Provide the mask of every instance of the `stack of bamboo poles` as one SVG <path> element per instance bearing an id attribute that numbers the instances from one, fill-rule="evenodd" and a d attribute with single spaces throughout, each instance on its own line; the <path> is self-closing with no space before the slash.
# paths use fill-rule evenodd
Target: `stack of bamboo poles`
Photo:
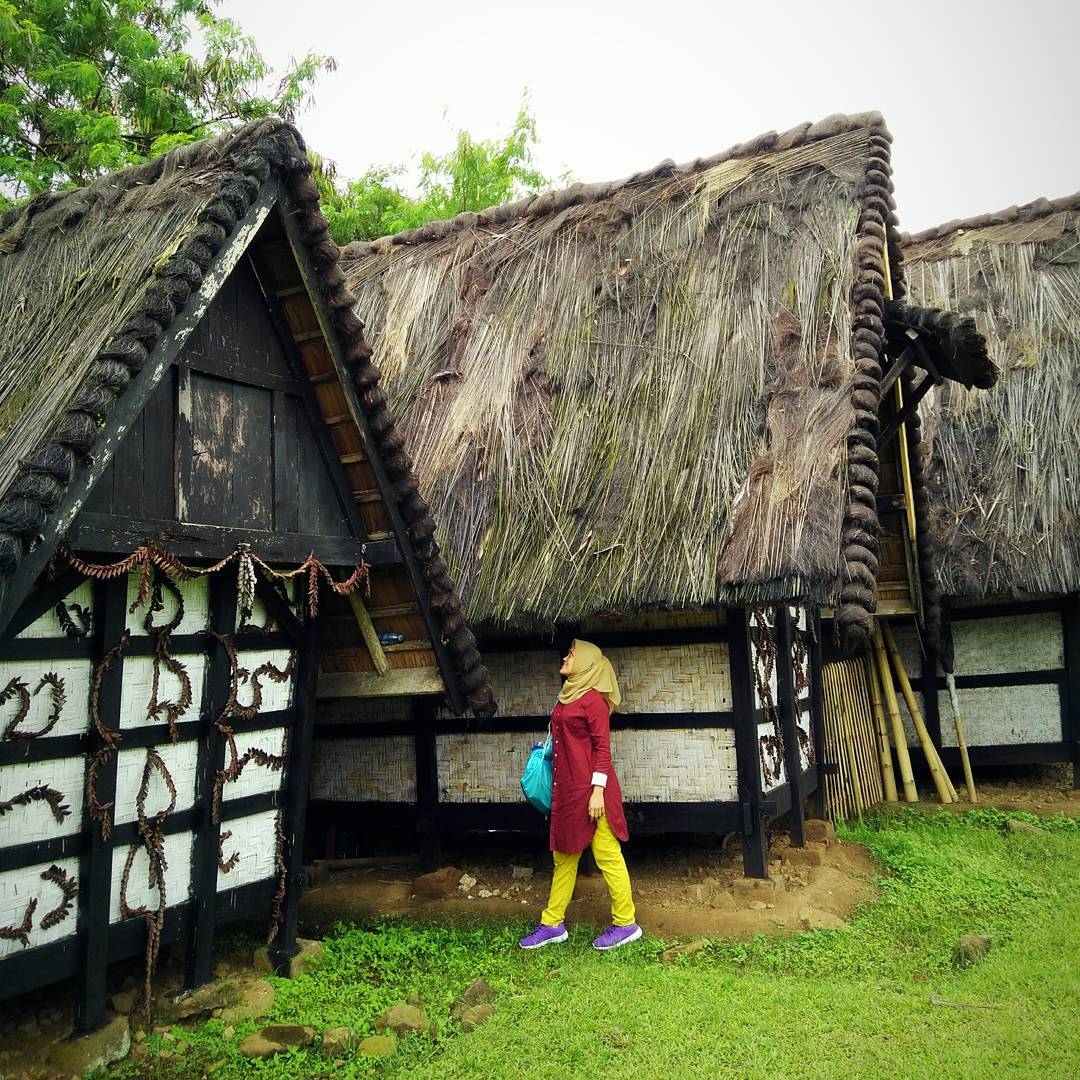
<path id="1" fill-rule="evenodd" d="M 826 810 L 830 817 L 861 817 L 864 810 L 880 801 L 898 802 L 901 789 L 905 802 L 919 801 L 897 691 L 904 700 L 941 803 L 959 802 L 959 798 L 930 736 L 892 631 L 882 619 L 875 624 L 873 647 L 862 660 L 848 660 L 826 665 L 823 670 L 824 728 L 825 749 L 829 760 L 837 764 L 837 771 L 824 776 Z M 953 698 L 953 709 L 969 801 L 977 802 L 958 706 Z"/>
<path id="2" fill-rule="evenodd" d="M 831 819 L 861 817 L 864 811 L 883 799 L 883 781 L 874 716 L 867 690 L 862 661 L 854 659 L 826 664 L 823 669 L 823 698 L 825 707 L 824 748 L 828 760 L 838 764 L 838 769 L 823 776 L 826 813 Z"/>

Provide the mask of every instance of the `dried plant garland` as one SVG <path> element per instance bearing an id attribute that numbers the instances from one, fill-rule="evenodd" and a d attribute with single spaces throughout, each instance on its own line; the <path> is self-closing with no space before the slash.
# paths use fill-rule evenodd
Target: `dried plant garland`
<path id="1" fill-rule="evenodd" d="M 0 927 L 0 939 L 18 941 L 25 949 L 29 944 L 29 934 L 32 928 L 34 913 L 38 904 L 37 897 L 30 899 L 25 910 L 22 922 L 18 925 L 4 926 Z"/>
<path id="2" fill-rule="evenodd" d="M 17 807 L 28 805 L 37 801 L 43 801 L 48 805 L 57 824 L 61 824 L 72 813 L 65 801 L 67 796 L 53 788 L 42 784 L 34 786 L 7 800 L 0 800 L 0 816 Z"/>
<path id="3" fill-rule="evenodd" d="M 5 740 L 22 740 L 42 737 L 48 734 L 59 721 L 66 698 L 64 680 L 52 672 L 45 672 L 33 692 L 34 697 L 47 685 L 50 689 L 52 701 L 45 726 L 35 731 L 21 730 L 20 725 L 26 718 L 29 712 L 31 695 L 26 686 L 18 677 L 14 677 L 0 693 L 0 706 L 17 693 L 21 700 L 20 707 L 14 718 L 8 723 L 0 737 Z"/>
<path id="4" fill-rule="evenodd" d="M 92 609 L 71 601 L 60 600 L 55 606 L 54 611 L 60 626 L 67 637 L 75 639 L 83 639 L 91 635 L 93 631 L 93 622 Z M 78 622 L 72 617 L 72 611 L 76 615 Z"/>
<path id="5" fill-rule="evenodd" d="M 772 694 L 771 681 L 776 662 L 775 623 L 769 609 L 753 609 L 753 625 L 751 633 L 751 653 L 755 686 L 761 702 L 764 722 L 771 722 L 773 729 L 771 734 L 759 736 L 759 756 L 763 781 L 766 788 L 772 787 L 780 779 L 784 745 L 778 710 Z"/>
<path id="6" fill-rule="evenodd" d="M 70 875 L 62 868 L 54 864 L 40 875 L 41 879 L 55 884 L 60 890 L 62 894 L 61 902 L 43 916 L 39 926 L 43 930 L 47 930 L 64 921 L 70 914 L 78 893 L 78 880 Z"/>

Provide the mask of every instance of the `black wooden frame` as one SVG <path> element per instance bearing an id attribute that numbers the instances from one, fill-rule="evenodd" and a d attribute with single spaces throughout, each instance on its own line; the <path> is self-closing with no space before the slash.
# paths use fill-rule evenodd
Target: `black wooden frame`
<path id="1" fill-rule="evenodd" d="M 146 923 L 140 916 L 110 923 L 113 853 L 139 841 L 137 821 L 114 824 L 108 841 L 84 807 L 81 831 L 3 848 L 5 870 L 15 870 L 77 856 L 80 862 L 75 933 L 45 945 L 34 945 L 0 959 L 0 1001 L 73 976 L 77 978 L 76 1029 L 85 1032 L 101 1026 L 107 1015 L 106 979 L 108 964 L 140 952 L 146 945 Z M 199 719 L 177 723 L 177 742 L 199 742 L 193 807 L 168 815 L 162 834 L 193 832 L 190 897 L 167 908 L 162 941 L 187 938 L 185 981 L 190 987 L 211 978 L 214 929 L 232 920 L 247 917 L 265 919 L 279 882 L 276 877 L 218 892 L 219 826 L 211 820 L 213 778 L 224 763 L 224 740 L 214 722 L 227 699 L 230 670 L 226 650 L 213 638 L 200 633 L 173 636 L 170 643 L 173 655 L 209 655 Z M 210 628 L 229 636 L 238 650 L 292 647 L 298 652 L 291 707 L 229 720 L 236 735 L 286 726 L 289 734 L 284 783 L 273 791 L 222 801 L 222 823 L 275 809 L 283 812 L 287 867 L 282 929 L 276 943 L 278 956 L 295 952 L 296 916 L 303 880 L 301 865 L 318 651 L 317 620 L 300 621 L 265 579 L 257 578 L 256 592 L 281 627 L 276 632 L 235 632 L 238 588 L 234 566 L 210 578 Z M 88 639 L 52 638 L 10 640 L 0 648 L 0 658 L 42 662 L 62 658 L 84 658 L 95 666 L 120 639 L 127 622 L 127 574 L 109 581 L 93 581 L 94 633 Z M 125 659 L 153 654 L 152 640 L 133 636 L 103 678 L 99 701 L 102 724 L 123 733 L 119 751 L 169 744 L 169 725 L 164 723 L 123 730 L 120 709 Z M 87 767 L 103 741 L 93 728 L 86 733 L 0 741 L 0 765 L 46 761 L 85 755 Z M 30 597 L 9 624 L 18 633 L 86 579 L 63 576 L 63 587 L 41 590 Z M 119 752 L 115 750 L 97 772 L 96 789 L 100 803 L 114 800 Z"/>

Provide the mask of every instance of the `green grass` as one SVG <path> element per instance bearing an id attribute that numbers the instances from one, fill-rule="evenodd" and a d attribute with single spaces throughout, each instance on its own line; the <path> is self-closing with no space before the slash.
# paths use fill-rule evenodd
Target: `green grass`
<path id="1" fill-rule="evenodd" d="M 340 927 L 326 943 L 327 955 L 320 968 L 291 982 L 279 979 L 273 1019 L 324 1028 L 350 1024 L 364 1037 L 382 1010 L 418 992 L 439 1028 L 439 1041 L 407 1039 L 391 1062 L 352 1058 L 334 1067 L 307 1050 L 259 1064 L 241 1059 L 235 1045 L 256 1024 L 239 1025 L 229 1041 L 219 1020 L 182 1034 L 192 1047 L 179 1062 L 130 1063 L 114 1070 L 114 1077 L 196 1078 L 214 1062 L 213 1078 L 255 1077 L 532 1078 L 776 1078 L 1077 1076 L 1080 1038 L 1080 821 L 1063 817 L 1041 821 L 1045 835 L 1009 834 L 998 811 L 984 810 L 964 814 L 899 812 L 842 831 L 842 836 L 866 844 L 882 864 L 881 897 L 858 911 L 847 928 L 741 942 L 721 941 L 671 966 L 657 963 L 663 943 L 651 940 L 610 955 L 596 955 L 583 928 L 564 946 L 524 955 L 513 946 L 522 926 L 490 926 L 471 930 L 384 923 L 372 928 Z M 485 977 L 498 991 L 495 1017 L 474 1033 L 464 1034 L 446 1017 L 453 998 L 476 977 Z M 953 963 L 952 947 L 962 933 L 990 933 L 995 947 L 982 963 L 960 971 Z M 993 1009 L 934 1006 L 931 998 L 997 1006 Z M 153 1049 L 172 1047 L 152 1036 Z"/>

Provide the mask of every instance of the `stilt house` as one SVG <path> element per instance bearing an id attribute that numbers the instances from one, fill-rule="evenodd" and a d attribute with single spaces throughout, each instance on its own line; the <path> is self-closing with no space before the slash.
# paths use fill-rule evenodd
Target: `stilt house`
<path id="1" fill-rule="evenodd" d="M 408 688 L 415 673 L 458 714 L 491 712 L 491 689 L 433 536 L 434 530 L 374 368 L 323 218 L 301 139 L 290 126 L 272 120 L 181 149 L 78 190 L 41 197 L 0 217 L 0 630 L 0 998 L 76 976 L 79 1026 L 88 1031 L 104 1020 L 107 963 L 146 950 L 148 984 L 160 943 L 186 937 L 188 984 L 210 978 L 215 925 L 248 914 L 269 921 L 277 963 L 294 952 L 316 686 L 321 672 L 341 668 L 340 650 L 355 646 L 369 658 L 372 681 L 394 693 Z M 408 651 L 383 650 L 386 634 L 411 643 Z"/>
<path id="2" fill-rule="evenodd" d="M 459 828 L 544 828 L 519 795 L 517 780 L 531 742 L 542 737 L 559 685 L 559 656 L 573 635 L 602 644 L 618 669 L 625 700 L 614 720 L 614 750 L 633 830 L 741 833 L 747 873 L 765 873 L 765 824 L 790 811 L 793 838 L 801 843 L 803 803 L 819 786 L 821 609 L 847 648 L 862 647 L 876 610 L 937 615 L 926 574 L 929 537 L 919 526 L 907 424 L 919 395 L 900 405 L 896 395 L 926 371 L 970 385 L 991 377 L 959 320 L 891 303 L 903 290 L 890 169 L 890 137 L 879 114 L 863 114 L 770 133 L 719 155 L 678 166 L 669 162 L 619 182 L 572 187 L 346 249 L 343 265 L 439 529 L 439 540 L 475 626 L 502 709 L 492 720 L 435 715 L 422 730 L 393 708 L 373 723 L 352 695 L 366 692 L 362 674 L 327 679 L 315 744 L 312 819 L 361 836 L 374 822 L 417 822 L 426 835 Z"/>
<path id="3" fill-rule="evenodd" d="M 904 263 L 911 296 L 920 305 L 951 307 L 975 319 L 1001 377 L 994 387 L 965 395 L 944 382 L 923 408 L 928 438 L 930 533 L 940 556 L 936 575 L 948 609 L 953 663 L 973 761 L 989 763 L 1071 761 L 1080 781 L 1080 194 L 1063 199 L 1045 200 L 942 226 L 904 239 Z M 938 723 L 945 747 L 954 745 L 949 701 L 932 652 L 924 652 L 925 679 L 920 681 L 928 722 Z M 920 659 L 920 642 L 909 633 L 906 648 L 917 670 Z"/>

